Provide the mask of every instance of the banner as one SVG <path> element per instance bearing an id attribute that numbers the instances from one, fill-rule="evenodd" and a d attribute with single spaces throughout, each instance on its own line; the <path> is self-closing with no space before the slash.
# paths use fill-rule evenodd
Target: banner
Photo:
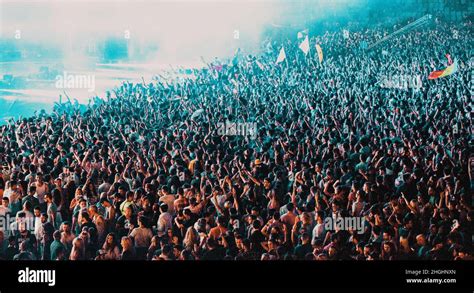
<path id="1" fill-rule="evenodd" d="M 307 29 L 304 30 L 297 33 L 297 39 L 300 40 L 305 38 L 308 34 L 309 30 Z"/>
<path id="2" fill-rule="evenodd" d="M 284 47 L 282 47 L 279 53 L 278 57 L 276 61 L 276 64 L 283 62 L 286 58 L 286 56 L 285 52 Z"/>
<path id="3" fill-rule="evenodd" d="M 299 46 L 299 47 L 303 52 L 306 56 L 308 54 L 309 50 L 309 40 L 307 35 L 304 40 Z"/>
<path id="4" fill-rule="evenodd" d="M 322 49 L 319 44 L 316 44 L 316 48 L 320 64 L 321 62 L 322 64 L 323 58 L 323 53 Z"/>
<path id="5" fill-rule="evenodd" d="M 456 58 L 455 58 L 454 62 L 443 70 L 434 71 L 429 74 L 428 79 L 435 79 L 451 75 L 457 72 L 458 70 L 458 62 Z"/>

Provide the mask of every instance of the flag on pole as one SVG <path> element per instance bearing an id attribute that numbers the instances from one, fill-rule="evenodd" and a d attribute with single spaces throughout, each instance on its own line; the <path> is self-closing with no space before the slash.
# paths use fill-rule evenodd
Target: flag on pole
<path id="1" fill-rule="evenodd" d="M 429 74 L 428 79 L 435 79 L 451 75 L 458 71 L 458 63 L 456 58 L 455 58 L 453 63 L 444 69 L 442 70 L 434 71 Z"/>
<path id="2" fill-rule="evenodd" d="M 299 48 L 303 51 L 305 55 L 307 55 L 309 51 L 309 40 L 307 34 L 303 41 L 299 46 Z"/>
<path id="3" fill-rule="evenodd" d="M 320 64 L 321 62 L 322 64 L 323 58 L 323 53 L 322 49 L 319 44 L 316 44 L 316 48 Z"/>
<path id="4" fill-rule="evenodd" d="M 278 57 L 276 61 L 276 64 L 283 62 L 286 58 L 286 56 L 285 52 L 284 47 L 282 47 L 279 53 Z"/>
<path id="5" fill-rule="evenodd" d="M 264 67 L 262 63 L 261 63 L 257 60 L 256 59 L 256 63 L 258 67 L 262 70 L 264 70 Z"/>
<path id="6" fill-rule="evenodd" d="M 308 34 L 309 30 L 307 29 L 304 30 L 297 33 L 297 39 L 300 40 L 305 38 Z"/>

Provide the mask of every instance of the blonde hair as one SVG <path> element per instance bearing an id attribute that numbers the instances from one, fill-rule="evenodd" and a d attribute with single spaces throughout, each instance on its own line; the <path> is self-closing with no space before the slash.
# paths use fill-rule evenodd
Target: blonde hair
<path id="1" fill-rule="evenodd" d="M 194 228 L 195 227 L 189 227 L 186 232 L 185 236 L 183 240 L 183 245 L 184 243 L 185 248 L 193 250 L 195 244 L 198 244 L 199 239 L 198 241 L 199 236 L 197 232 Z"/>
<path id="2" fill-rule="evenodd" d="M 72 242 L 72 247 L 73 245 L 70 255 L 70 260 L 79 260 L 84 259 L 85 253 L 85 247 L 83 239 L 79 237 L 76 237 Z"/>
<path id="3" fill-rule="evenodd" d="M 123 251 L 128 250 L 132 250 L 133 246 L 131 238 L 127 236 L 123 236 L 121 240 Z"/>

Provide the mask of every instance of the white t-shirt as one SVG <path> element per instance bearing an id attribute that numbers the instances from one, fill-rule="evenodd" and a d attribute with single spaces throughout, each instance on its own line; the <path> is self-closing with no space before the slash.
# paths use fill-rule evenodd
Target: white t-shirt
<path id="1" fill-rule="evenodd" d="M 172 215 L 174 215 L 175 211 L 174 210 L 174 203 L 175 199 L 174 195 L 170 194 L 166 194 L 168 195 L 164 195 L 159 198 L 159 201 L 164 203 L 168 205 L 168 212 Z"/>
<path id="2" fill-rule="evenodd" d="M 18 218 L 18 214 L 21 212 L 23 212 L 25 214 L 25 218 L 26 218 L 28 222 L 29 220 L 34 218 L 34 214 L 29 211 L 28 211 L 21 210 L 17 212 L 16 217 L 17 218 Z"/>
<path id="3" fill-rule="evenodd" d="M 41 239 L 43 235 L 42 235 L 44 232 L 42 222 L 40 217 L 35 217 L 35 226 L 34 233 L 37 239 Z"/>
<path id="4" fill-rule="evenodd" d="M 55 218 L 55 223 L 53 223 L 54 227 L 59 227 L 62 221 L 62 219 L 61 215 L 58 211 L 57 205 L 54 203 L 49 203 L 47 206 L 47 212 L 49 219 L 52 219 L 53 215 Z"/>
<path id="5" fill-rule="evenodd" d="M 4 205 L 0 205 L 0 217 L 5 217 L 6 215 L 11 213 L 11 210 L 7 207 L 2 206 Z M 0 226 L 0 231 L 5 231 L 5 228 L 3 224 L 1 225 Z"/>
<path id="6" fill-rule="evenodd" d="M 99 185 L 98 189 L 98 193 L 101 194 L 103 192 L 108 192 L 111 186 L 112 185 L 106 182 L 105 182 L 100 185 Z"/>
<path id="7" fill-rule="evenodd" d="M 46 193 L 47 187 L 47 186 L 44 182 L 42 186 L 40 186 L 36 185 L 36 196 L 41 204 L 44 203 L 44 197 Z"/>
<path id="8" fill-rule="evenodd" d="M 218 205 L 219 207 L 223 209 L 224 208 L 224 204 L 226 200 L 226 195 L 224 194 L 218 194 L 216 198 L 217 198 L 217 202 L 216 202 L 214 197 L 211 198 L 211 200 L 214 205 Z"/>
<path id="9" fill-rule="evenodd" d="M 134 228 L 131 233 L 130 236 L 134 238 L 135 246 L 138 247 L 149 247 L 153 236 L 151 229 L 138 227 L 139 228 Z"/>
<path id="10" fill-rule="evenodd" d="M 13 190 L 9 188 L 4 191 L 4 195 L 3 196 L 8 198 L 11 204 L 12 203 L 16 203 L 20 196 L 20 195 L 18 191 L 13 191 Z"/>
<path id="11" fill-rule="evenodd" d="M 356 217 L 360 216 L 365 206 L 365 203 L 363 202 L 354 202 L 352 206 L 352 215 Z"/>
<path id="12" fill-rule="evenodd" d="M 171 214 L 169 212 L 165 212 L 165 213 L 160 214 L 157 224 L 158 236 L 160 237 L 166 234 L 168 229 L 172 228 L 172 222 L 173 218 Z"/>
<path id="13" fill-rule="evenodd" d="M 0 205 L 0 216 L 4 216 L 3 217 L 8 213 L 11 213 L 11 210 L 9 208 L 2 205 Z"/>
<path id="14" fill-rule="evenodd" d="M 316 224 L 312 232 L 313 235 L 312 242 L 313 246 L 317 238 L 321 238 L 324 235 L 325 231 L 325 227 L 324 223 L 320 224 Z M 323 238 L 322 240 L 324 240 Z"/>

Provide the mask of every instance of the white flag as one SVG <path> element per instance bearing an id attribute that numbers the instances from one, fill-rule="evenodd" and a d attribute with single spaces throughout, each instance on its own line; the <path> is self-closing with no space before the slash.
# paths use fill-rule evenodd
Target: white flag
<path id="1" fill-rule="evenodd" d="M 297 39 L 299 40 L 304 38 L 308 35 L 308 31 L 310 30 L 306 29 L 297 33 Z"/>
<path id="2" fill-rule="evenodd" d="M 307 55 L 309 51 L 309 40 L 307 35 L 304 40 L 299 46 L 299 48 L 303 51 L 305 55 Z"/>
<path id="3" fill-rule="evenodd" d="M 286 56 L 285 51 L 283 46 L 280 51 L 279 55 L 276 61 L 276 64 L 283 62 L 286 58 Z"/>

